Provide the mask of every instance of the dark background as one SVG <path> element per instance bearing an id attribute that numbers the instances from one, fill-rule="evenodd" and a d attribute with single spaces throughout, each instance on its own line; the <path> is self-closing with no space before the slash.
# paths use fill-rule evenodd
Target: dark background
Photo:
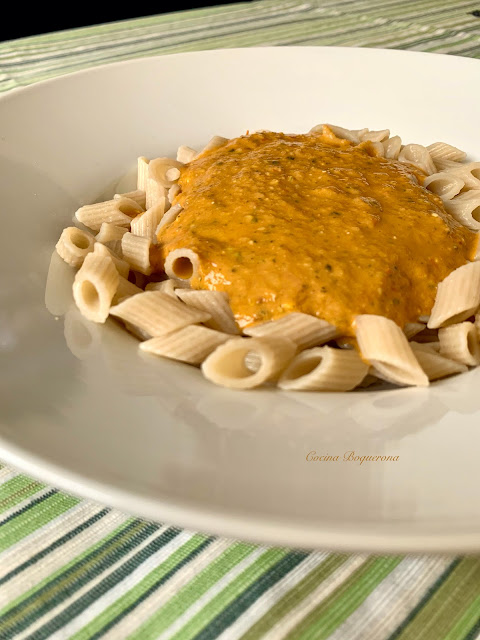
<path id="1" fill-rule="evenodd" d="M 2 41 L 61 30 L 74 28 L 165 13 L 218 5 L 238 3 L 239 0 L 231 0 L 227 2 L 221 2 L 214 0 L 202 0 L 195 2 L 191 1 L 173 0 L 165 2 L 146 4 L 138 2 L 138 6 L 132 5 L 123 7 L 117 4 L 112 8 L 102 7 L 100 2 L 96 4 L 83 2 L 56 5 L 56 3 L 24 3 L 18 1 L 8 5 L 8 16 L 4 14 L 3 18 L 0 22 L 0 40 Z"/>

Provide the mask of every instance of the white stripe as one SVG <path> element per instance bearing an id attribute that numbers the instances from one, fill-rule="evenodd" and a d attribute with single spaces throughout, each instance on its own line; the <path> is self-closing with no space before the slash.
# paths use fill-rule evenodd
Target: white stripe
<path id="1" fill-rule="evenodd" d="M 330 555 L 328 552 L 318 552 L 307 556 L 294 570 L 290 572 L 268 590 L 259 598 L 230 626 L 219 636 L 217 640 L 235 640 L 241 637 L 287 593 L 292 591 L 295 587 Z"/>
<path id="2" fill-rule="evenodd" d="M 115 626 L 102 636 L 102 640 L 118 640 L 120 629 L 122 637 L 126 638 L 161 607 L 165 605 L 176 594 L 187 584 L 197 577 L 201 571 L 207 567 L 213 562 L 227 549 L 231 546 L 232 542 L 229 540 L 219 539 L 210 545 L 205 549 L 193 560 L 178 571 L 174 576 L 142 602 L 124 618 L 122 619 L 119 627 Z"/>
<path id="3" fill-rule="evenodd" d="M 388 638 L 408 615 L 428 589 L 438 578 L 452 561 L 452 558 L 434 558 L 428 557 L 405 558 L 378 586 L 329 638 L 329 640 L 361 640 L 367 637 L 378 639 Z"/>
<path id="4" fill-rule="evenodd" d="M 245 558 L 234 567 L 209 589 L 194 603 L 169 627 L 159 636 L 157 640 L 164 640 L 171 637 L 186 624 L 200 611 L 219 593 L 225 588 L 239 575 L 250 566 L 263 554 L 268 550 L 263 547 L 255 549 Z"/>
<path id="5" fill-rule="evenodd" d="M 40 583 L 53 574 L 107 536 L 129 518 L 120 512 L 114 511 L 107 514 L 89 527 L 56 549 L 50 552 L 42 559 L 17 575 L 0 588 L 0 608 L 6 605 L 22 595 L 31 587 Z M 27 545 L 27 555 L 14 554 L 1 565 L 5 575 L 35 554 L 47 548 L 53 542 L 87 520 L 100 511 L 100 506 L 91 504 L 88 508 L 80 511 L 71 519 L 67 527 L 62 522 L 62 527 L 52 531 L 48 537 L 43 537 L 37 546 Z"/>
<path id="6" fill-rule="evenodd" d="M 368 556 L 364 555 L 355 555 L 347 560 L 314 590 L 307 596 L 291 611 L 283 618 L 276 623 L 263 638 L 262 640 L 278 640 L 285 637 L 295 627 L 314 609 L 324 600 L 352 574 L 364 563 Z"/>
<path id="7" fill-rule="evenodd" d="M 167 545 L 162 547 L 122 580 L 92 603 L 88 608 L 81 612 L 66 625 L 61 628 L 55 633 L 49 636 L 49 640 L 62 640 L 69 638 L 77 632 L 83 627 L 87 625 L 114 602 L 136 585 L 146 576 L 168 558 L 172 554 L 191 539 L 193 535 L 190 531 L 185 531 L 174 537 Z M 124 637 L 123 629 L 122 631 L 122 637 Z"/>
<path id="8" fill-rule="evenodd" d="M 13 567 L 30 558 L 32 554 L 32 549 L 43 548 L 62 535 L 62 531 L 68 530 L 74 528 L 75 524 L 70 528 L 70 522 L 77 523 L 83 521 L 82 512 L 86 511 L 94 513 L 100 510 L 100 506 L 89 503 L 80 503 L 75 505 L 65 512 L 59 514 L 49 522 L 37 528 L 28 535 L 15 543 L 0 553 L 0 566 L 2 570 L 2 574 L 6 573 Z"/>
<path id="9" fill-rule="evenodd" d="M 169 527 L 165 526 L 150 535 L 143 542 L 117 561 L 105 571 L 100 574 L 76 591 L 64 601 L 38 619 L 15 640 L 21 640 L 26 638 L 64 610 L 83 595 L 103 580 L 129 559 L 152 541 L 152 539 L 164 532 Z"/>

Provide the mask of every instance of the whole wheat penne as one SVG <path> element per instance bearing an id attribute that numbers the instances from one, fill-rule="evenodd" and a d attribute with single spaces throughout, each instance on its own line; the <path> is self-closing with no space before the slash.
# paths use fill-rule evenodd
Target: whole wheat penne
<path id="1" fill-rule="evenodd" d="M 152 338 L 140 344 L 140 349 L 146 352 L 195 365 L 199 365 L 220 345 L 227 341 L 230 337 L 229 335 L 203 326 L 195 325 L 189 325 L 176 331 L 158 337 Z"/>

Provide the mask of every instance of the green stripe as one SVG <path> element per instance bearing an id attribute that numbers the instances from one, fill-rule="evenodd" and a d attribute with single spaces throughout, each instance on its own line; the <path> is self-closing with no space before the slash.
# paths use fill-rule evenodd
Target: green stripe
<path id="1" fill-rule="evenodd" d="M 397 565 L 401 562 L 402 558 L 398 557 L 371 557 L 339 587 L 307 616 L 285 637 L 289 640 L 295 638 L 305 640 L 310 639 L 323 640 L 335 631 L 358 607 L 366 598 Z"/>
<path id="2" fill-rule="evenodd" d="M 254 602 L 301 563 L 308 556 L 308 552 L 296 551 L 292 551 L 276 564 L 263 574 L 251 585 L 246 589 L 232 602 L 227 606 L 205 627 L 195 636 L 195 640 L 211 640 L 219 635 L 232 624 L 248 609 L 252 606 Z"/>
<path id="3" fill-rule="evenodd" d="M 18 565 L 11 571 L 0 579 L 0 586 L 4 584 L 14 577 L 32 566 L 41 560 L 42 560 L 53 551 L 57 549 L 97 522 L 109 512 L 109 509 L 105 508 L 70 531 L 56 540 L 47 547 L 43 549 L 39 552 L 33 555 L 26 561 Z"/>
<path id="4" fill-rule="evenodd" d="M 163 606 L 157 609 L 155 613 L 148 621 L 143 634 L 157 636 L 167 628 L 212 586 L 256 548 L 255 546 L 242 543 L 234 543 L 225 552 L 195 577 L 177 593 Z M 145 599 L 145 594 L 150 588 L 153 581 L 161 577 L 162 567 L 159 567 L 121 598 L 105 610 L 89 625 L 82 631 L 84 635 L 75 636 L 75 640 L 85 640 L 95 633 L 105 625 L 106 627 L 118 614 L 118 610 L 122 611 L 129 607 L 136 606 Z"/>
<path id="5" fill-rule="evenodd" d="M 480 560 L 476 558 L 463 558 L 429 600 L 425 604 L 413 619 L 398 636 L 398 640 L 416 640 L 420 637 L 424 640 L 437 640 L 440 628 L 442 632 L 442 636 L 448 633 L 462 617 L 473 601 L 477 597 L 480 583 Z M 464 634 L 469 630 L 464 628 Z"/>
<path id="6" fill-rule="evenodd" d="M 180 533 L 180 529 L 171 528 L 159 535 L 88 591 L 63 610 L 60 614 L 52 618 L 44 625 L 35 631 L 35 640 L 44 640 L 53 634 L 79 615 L 111 589 L 121 582 L 152 556 L 168 544 Z M 199 544 L 208 544 L 210 540 L 205 540 L 204 536 L 198 535 Z"/>
<path id="7" fill-rule="evenodd" d="M 35 493 L 45 488 L 45 485 L 32 480 L 32 479 L 22 475 L 18 475 L 3 484 L 0 488 L 0 513 L 4 512 Z"/>
<path id="8" fill-rule="evenodd" d="M 409 613 L 407 617 L 400 623 L 393 633 L 389 636 L 387 640 L 396 640 L 401 633 L 422 608 L 447 579 L 459 564 L 462 559 L 458 558 L 452 562 L 429 588 L 416 605 Z"/>
<path id="9" fill-rule="evenodd" d="M 317 567 L 302 579 L 292 590 L 287 593 L 256 622 L 241 638 L 241 640 L 259 640 L 284 617 L 303 602 L 307 596 L 319 586 L 323 582 L 327 581 L 335 571 L 343 565 L 349 556 L 338 554 L 331 554 Z"/>
<path id="10" fill-rule="evenodd" d="M 134 588 L 128 592 L 126 597 L 117 599 L 110 609 L 116 614 L 110 617 L 109 621 L 102 626 L 98 624 L 103 615 L 99 616 L 95 621 L 98 627 L 94 634 L 94 625 L 90 625 L 72 638 L 88 638 L 92 640 L 99 638 L 112 628 L 155 592 L 181 569 L 186 566 L 208 547 L 214 539 L 197 534 L 156 568 L 140 583 L 144 587 L 141 596 L 135 595 L 138 588 Z"/>
<path id="11" fill-rule="evenodd" d="M 470 605 L 448 633 L 443 640 L 462 640 L 467 637 L 472 630 L 474 630 L 477 623 L 480 625 L 480 595 L 476 595 L 478 596 L 472 601 Z"/>
<path id="12" fill-rule="evenodd" d="M 67 496 L 63 494 L 52 492 L 51 494 L 31 503 L 33 506 L 23 509 L 20 513 L 3 525 L 0 531 L 0 552 L 15 544 L 30 534 L 34 531 L 39 529 L 66 511 L 72 508 L 80 502 L 80 500 L 71 496 Z"/>
<path id="13" fill-rule="evenodd" d="M 159 526 L 139 521 L 133 521 L 114 535 L 91 551 L 89 550 L 73 561 L 64 569 L 49 577 L 39 586 L 34 588 L 13 605 L 9 606 L 7 611 L 0 618 L 0 628 L 4 629 L 13 630 L 18 633 L 27 627 L 40 617 L 69 597 L 83 586 L 106 570 L 156 531 Z"/>
<path id="14" fill-rule="evenodd" d="M 286 555 L 287 551 L 283 549 L 268 549 L 258 558 L 209 602 L 174 635 L 170 640 L 190 640 L 244 590 L 254 582 L 264 573 Z M 157 637 L 155 625 L 149 620 L 135 631 L 128 640 L 149 640 Z"/>

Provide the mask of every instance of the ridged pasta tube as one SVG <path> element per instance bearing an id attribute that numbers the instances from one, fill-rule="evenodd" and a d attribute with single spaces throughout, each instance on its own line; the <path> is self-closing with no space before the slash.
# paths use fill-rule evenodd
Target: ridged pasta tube
<path id="1" fill-rule="evenodd" d="M 113 224 L 103 222 L 96 236 L 96 241 L 105 245 L 118 256 L 121 257 L 122 253 L 121 246 L 121 241 L 124 235 L 128 230 L 127 228 L 114 225 Z"/>
<path id="2" fill-rule="evenodd" d="M 69 227 L 64 229 L 56 245 L 56 249 L 59 256 L 68 264 L 74 267 L 80 267 L 88 253 L 94 251 L 95 240 L 94 236 L 87 232 L 74 227 Z"/>
<path id="3" fill-rule="evenodd" d="M 122 237 L 122 253 L 123 257 L 128 263 L 132 269 L 146 275 L 150 275 L 152 272 L 152 268 L 150 264 L 150 248 L 151 242 L 149 238 L 140 237 L 128 232 Z"/>
<path id="4" fill-rule="evenodd" d="M 118 286 L 114 296 L 112 300 L 112 304 L 116 305 L 123 301 L 124 299 L 143 292 L 143 290 L 123 276 L 120 276 Z"/>
<path id="5" fill-rule="evenodd" d="M 190 325 L 180 329 L 177 331 L 147 340 L 139 345 L 142 351 L 195 365 L 199 365 L 220 345 L 226 342 L 230 337 L 229 335 L 203 326 L 195 325 Z"/>
<path id="6" fill-rule="evenodd" d="M 181 145 L 177 150 L 177 154 L 176 157 L 177 161 L 183 164 L 187 164 L 191 162 L 199 153 L 194 149 L 185 145 Z"/>
<path id="7" fill-rule="evenodd" d="M 143 209 L 145 209 L 146 203 L 146 195 L 144 190 L 137 189 L 137 190 L 132 191 L 124 193 L 116 194 L 114 195 L 114 199 L 128 198 L 135 201 Z"/>
<path id="8" fill-rule="evenodd" d="M 73 286 L 73 296 L 79 310 L 87 319 L 100 323 L 104 323 L 108 316 L 111 303 L 117 289 L 119 281 L 119 274 L 111 258 L 98 256 L 90 252 L 86 257 L 82 266 L 76 274 Z"/>
<path id="9" fill-rule="evenodd" d="M 433 193 L 439 196 L 443 200 L 450 200 L 457 195 L 458 195 L 465 185 L 464 180 L 460 177 L 448 172 L 441 172 L 439 173 L 435 173 L 425 178 L 423 186 Z"/>
<path id="10" fill-rule="evenodd" d="M 156 241 L 156 230 L 165 212 L 165 198 L 161 198 L 156 204 L 146 211 L 140 214 L 133 219 L 131 223 L 131 231 L 134 235 L 147 238 L 153 242 Z"/>
<path id="11" fill-rule="evenodd" d="M 459 222 L 468 228 L 474 231 L 480 231 L 480 190 L 470 190 L 455 197 L 451 200 L 444 202 L 444 205 L 448 212 Z"/>
<path id="12" fill-rule="evenodd" d="M 197 275 L 199 267 L 199 259 L 197 254 L 192 250 L 185 248 L 172 250 L 166 257 L 164 266 L 165 272 L 169 278 L 180 280 L 190 281 L 192 277 Z"/>
<path id="13" fill-rule="evenodd" d="M 106 222 L 118 226 L 127 227 L 131 224 L 131 219 L 143 211 L 142 207 L 136 201 L 123 197 L 107 201 L 81 207 L 76 211 L 75 216 L 77 220 L 89 228 L 98 231 L 101 227 L 102 223 Z"/>
<path id="14" fill-rule="evenodd" d="M 279 319 L 244 329 L 244 334 L 255 337 L 284 337 L 293 341 L 297 346 L 299 350 L 304 349 L 322 344 L 338 336 L 339 332 L 334 326 L 325 321 L 308 314 L 293 312 Z"/>
<path id="15" fill-rule="evenodd" d="M 222 146 L 228 142 L 229 140 L 226 138 L 221 136 L 215 135 L 208 142 L 199 153 L 198 155 L 200 155 L 207 151 L 213 150 Z"/>
<path id="16" fill-rule="evenodd" d="M 147 183 L 148 177 L 148 167 L 150 160 L 142 156 L 137 159 L 137 189 L 146 192 Z"/>
<path id="17" fill-rule="evenodd" d="M 448 171 L 453 175 L 457 176 L 463 180 L 466 187 L 470 189 L 480 189 L 480 162 L 470 162 L 472 163 L 463 164 L 457 167 L 453 167 Z"/>
<path id="18" fill-rule="evenodd" d="M 372 131 L 368 130 L 366 132 L 359 136 L 361 142 L 368 141 L 381 143 L 388 139 L 390 135 L 390 130 L 387 129 L 383 130 Z"/>
<path id="19" fill-rule="evenodd" d="M 202 310 L 208 313 L 212 317 L 205 324 L 209 327 L 228 334 L 238 334 L 239 330 L 237 326 L 231 309 L 228 302 L 228 296 L 225 292 L 219 291 L 197 290 L 178 289 L 175 295 L 186 304 Z"/>
<path id="20" fill-rule="evenodd" d="M 209 314 L 195 308 L 190 307 L 166 294 L 158 291 L 147 291 L 128 298 L 110 309 L 111 314 L 143 330 L 150 336 L 157 337 L 191 324 L 196 324 L 209 320 Z"/>
<path id="21" fill-rule="evenodd" d="M 306 350 L 298 354 L 292 361 L 282 375 L 278 383 L 279 387 L 286 390 L 348 391 L 359 385 L 368 373 L 369 365 L 363 362 L 355 350 L 343 350 L 326 346 Z"/>
<path id="22" fill-rule="evenodd" d="M 258 338 L 246 338 L 238 337 L 229 340 L 215 350 L 202 364 L 202 370 L 206 378 L 218 385 L 234 389 L 247 389 L 254 388 L 277 377 L 285 368 L 296 352 L 296 345 L 291 341 L 285 338 L 270 337 Z M 258 368 L 254 373 L 246 366 L 245 359 L 250 352 L 254 352 L 261 362 Z"/>
<path id="23" fill-rule="evenodd" d="M 468 370 L 465 365 L 440 355 L 435 349 L 424 344 L 419 344 L 411 342 L 411 346 L 416 357 L 420 365 L 430 380 L 431 381 L 467 371 Z"/>
<path id="24" fill-rule="evenodd" d="M 356 316 L 355 323 L 356 336 L 362 357 L 373 366 L 375 375 L 395 384 L 405 385 L 428 386 L 428 378 L 420 366 L 404 333 L 396 323 L 389 319 L 381 316 L 365 314 Z"/>
<path id="25" fill-rule="evenodd" d="M 398 156 L 398 161 L 412 164 L 419 168 L 428 175 L 436 173 L 437 169 L 428 151 L 424 146 L 416 144 L 407 144 L 401 151 Z"/>
<path id="26" fill-rule="evenodd" d="M 156 228 L 156 235 L 157 237 L 162 228 L 166 226 L 171 224 L 177 217 L 181 212 L 184 208 L 179 204 L 175 204 L 163 215 L 158 224 Z"/>
<path id="27" fill-rule="evenodd" d="M 149 178 L 154 180 L 160 184 L 166 189 L 168 189 L 177 181 L 180 176 L 180 169 L 182 168 L 183 164 L 174 159 L 165 157 L 157 158 L 150 161 L 149 165 L 148 174 Z"/>
<path id="28" fill-rule="evenodd" d="M 461 266 L 450 273 L 438 286 L 434 305 L 427 325 L 429 329 L 434 329 L 463 321 L 475 313 L 480 305 L 480 261 L 474 261 Z"/>
<path id="29" fill-rule="evenodd" d="M 401 138 L 398 136 L 394 136 L 389 138 L 383 142 L 384 150 L 384 157 L 388 159 L 397 159 L 399 154 L 401 150 L 402 144 Z"/>
<path id="30" fill-rule="evenodd" d="M 440 329 L 438 333 L 440 344 L 440 355 L 466 365 L 473 366 L 478 366 L 480 363 L 480 343 L 475 324 L 470 322 L 464 322 Z"/>
<path id="31" fill-rule="evenodd" d="M 110 257 L 114 263 L 115 266 L 120 276 L 124 278 L 128 278 L 129 271 L 130 269 L 129 265 L 126 261 L 119 258 L 106 246 L 101 243 L 96 242 L 94 248 L 94 254 L 103 257 Z"/>
<path id="32" fill-rule="evenodd" d="M 427 150 L 429 151 L 431 157 L 435 164 L 440 160 L 463 161 L 466 157 L 466 153 L 463 151 L 449 144 L 442 142 L 437 142 L 427 146 Z"/>

